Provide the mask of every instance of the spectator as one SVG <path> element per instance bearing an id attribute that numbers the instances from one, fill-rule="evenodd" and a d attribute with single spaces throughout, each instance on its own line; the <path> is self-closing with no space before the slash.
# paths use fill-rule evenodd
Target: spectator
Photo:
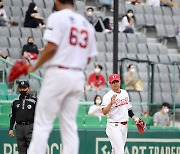
<path id="1" fill-rule="evenodd" d="M 178 3 L 176 2 L 172 2 L 172 0 L 160 0 L 160 6 L 171 7 L 177 7 L 178 5 Z"/>
<path id="2" fill-rule="evenodd" d="M 88 9 L 87 7 L 86 18 L 94 27 L 97 32 L 106 32 L 104 33 L 109 32 L 111 32 L 110 23 L 110 22 L 109 18 L 102 19 L 104 18 L 102 17 L 95 17 L 94 9 L 91 7 L 89 7 Z"/>
<path id="3" fill-rule="evenodd" d="M 3 1 L 0 0 L 0 26 L 9 26 L 18 25 L 18 23 L 14 21 L 9 17 L 8 17 L 4 8 Z"/>
<path id="4" fill-rule="evenodd" d="M 160 7 L 160 0 L 146 0 L 146 5 L 149 5 L 155 7 Z"/>
<path id="5" fill-rule="evenodd" d="M 170 124 L 170 119 L 168 111 L 169 112 L 170 107 L 169 103 L 165 102 L 162 104 L 161 110 L 155 113 L 154 116 L 154 126 L 162 126 L 163 127 L 171 125 Z"/>
<path id="6" fill-rule="evenodd" d="M 87 7 L 86 18 L 92 25 L 96 22 L 97 18 L 95 17 L 94 10 L 92 7 L 89 7 L 88 9 Z"/>
<path id="7" fill-rule="evenodd" d="M 30 60 L 37 59 L 38 58 L 39 50 L 38 52 L 38 47 L 37 47 L 35 43 L 34 45 L 34 38 L 30 36 L 29 38 L 28 36 L 27 42 L 28 43 L 24 45 L 22 51 L 22 55 L 25 59 L 26 58 Z"/>
<path id="8" fill-rule="evenodd" d="M 141 5 L 144 5 L 146 3 L 141 2 L 138 0 L 126 0 L 126 4 Z"/>
<path id="9" fill-rule="evenodd" d="M 135 68 L 134 64 L 130 64 L 127 69 L 127 72 L 125 74 L 125 82 L 126 90 L 136 90 L 134 88 L 134 84 L 138 81 L 134 76 L 134 72 L 136 71 Z"/>
<path id="10" fill-rule="evenodd" d="M 45 28 L 44 19 L 39 13 L 38 13 L 36 4 L 33 2 L 32 1 L 29 5 L 28 10 L 27 9 L 25 18 L 24 27 L 36 28 L 38 28 L 36 27 Z"/>
<path id="11" fill-rule="evenodd" d="M 99 91 L 105 84 L 105 79 L 103 75 L 101 73 L 102 69 L 103 69 L 101 65 L 96 65 L 95 68 L 94 73 L 90 74 L 89 78 L 88 79 L 88 83 L 91 89 L 96 89 L 94 90 Z"/>
<path id="12" fill-rule="evenodd" d="M 101 116 L 103 116 L 101 108 L 102 98 L 100 95 L 96 95 L 94 99 L 94 105 L 91 105 L 89 109 L 88 114 L 94 116 L 98 116 L 100 119 L 101 121 Z"/>
<path id="13" fill-rule="evenodd" d="M 134 33 L 134 22 L 135 16 L 134 18 L 133 10 L 128 10 L 126 15 L 122 17 L 122 19 L 119 26 L 119 30 L 120 32 L 129 33 Z"/>

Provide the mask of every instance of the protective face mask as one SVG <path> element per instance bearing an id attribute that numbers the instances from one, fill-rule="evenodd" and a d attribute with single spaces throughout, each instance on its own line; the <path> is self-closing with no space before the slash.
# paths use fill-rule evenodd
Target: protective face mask
<path id="1" fill-rule="evenodd" d="M 93 12 L 87 12 L 87 16 L 92 16 L 93 14 Z"/>
<path id="2" fill-rule="evenodd" d="M 37 12 L 38 7 L 36 6 L 35 5 L 34 10 L 36 10 Z"/>
<path id="3" fill-rule="evenodd" d="M 28 42 L 29 45 L 33 45 L 33 42 Z"/>
<path id="4" fill-rule="evenodd" d="M 100 105 L 101 104 L 101 100 L 99 99 L 97 99 L 96 102 L 97 105 Z"/>
<path id="5" fill-rule="evenodd" d="M 169 111 L 169 109 L 167 107 L 165 110 L 164 108 L 164 113 L 168 113 Z"/>
<path id="6" fill-rule="evenodd" d="M 135 72 L 136 70 L 135 69 L 131 69 L 131 72 Z"/>
<path id="7" fill-rule="evenodd" d="M 27 91 L 20 91 L 19 93 L 20 93 L 22 97 L 23 95 L 23 97 L 27 95 Z"/>
<path id="8" fill-rule="evenodd" d="M 128 13 L 127 15 L 130 17 L 134 16 L 133 15 L 133 13 Z"/>
<path id="9" fill-rule="evenodd" d="M 97 73 L 100 73 L 100 69 L 99 68 L 95 68 L 94 72 L 95 70 L 95 73 L 99 74 Z"/>

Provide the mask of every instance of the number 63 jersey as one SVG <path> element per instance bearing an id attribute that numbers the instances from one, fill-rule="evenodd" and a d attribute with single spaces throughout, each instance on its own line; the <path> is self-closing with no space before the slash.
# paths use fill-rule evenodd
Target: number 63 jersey
<path id="1" fill-rule="evenodd" d="M 69 9 L 65 9 L 54 13 L 49 16 L 47 23 L 47 27 L 44 34 L 44 40 L 57 46 L 57 50 L 54 56 L 48 61 L 47 66 L 62 66 L 72 68 L 77 68 L 84 69 L 87 63 L 88 58 L 92 57 L 96 55 L 97 55 L 97 51 L 95 37 L 95 31 L 92 25 L 81 15 Z"/>

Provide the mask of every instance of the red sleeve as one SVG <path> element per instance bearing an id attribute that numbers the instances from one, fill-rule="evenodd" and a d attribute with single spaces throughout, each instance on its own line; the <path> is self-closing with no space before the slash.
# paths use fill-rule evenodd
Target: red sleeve
<path id="1" fill-rule="evenodd" d="M 102 76 L 102 85 L 106 84 L 105 83 L 105 79 L 103 75 Z"/>

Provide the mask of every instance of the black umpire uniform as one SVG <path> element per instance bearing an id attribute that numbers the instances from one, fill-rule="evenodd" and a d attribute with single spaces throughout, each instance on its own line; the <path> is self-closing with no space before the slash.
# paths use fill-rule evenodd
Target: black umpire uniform
<path id="1" fill-rule="evenodd" d="M 35 110 L 37 99 L 37 98 L 30 95 L 29 92 L 29 83 L 26 81 L 21 81 L 18 86 L 19 92 L 20 94 L 19 99 L 13 101 L 11 109 L 10 119 L 10 123 L 9 132 L 10 137 L 12 137 L 14 136 L 13 129 L 15 123 L 16 123 L 15 130 L 16 128 L 16 132 L 17 142 L 19 154 L 27 154 L 27 150 L 29 146 L 32 136 L 33 126 Z"/>

